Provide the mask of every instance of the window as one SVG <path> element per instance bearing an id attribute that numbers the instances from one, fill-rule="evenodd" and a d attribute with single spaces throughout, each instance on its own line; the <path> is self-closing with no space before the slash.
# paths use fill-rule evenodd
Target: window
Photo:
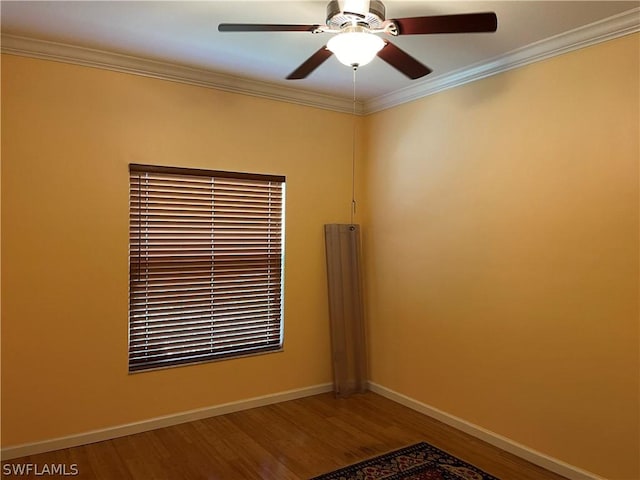
<path id="1" fill-rule="evenodd" d="M 130 169 L 130 277 L 129 306 L 129 372 L 208 361 L 281 349 L 283 332 L 283 287 L 284 177 L 131 164 Z"/>

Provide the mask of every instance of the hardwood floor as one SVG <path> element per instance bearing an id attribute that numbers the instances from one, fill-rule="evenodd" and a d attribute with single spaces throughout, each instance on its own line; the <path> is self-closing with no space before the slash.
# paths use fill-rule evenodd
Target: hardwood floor
<path id="1" fill-rule="evenodd" d="M 376 394 L 370 392 L 345 399 L 335 399 L 332 394 L 324 394 L 192 422 L 107 441 L 3 462 L 3 473 L 7 464 L 33 463 L 41 468 L 46 464 L 67 464 L 67 473 L 73 464 L 77 464 L 78 475 L 72 478 L 116 480 L 132 479 L 245 480 L 283 480 L 306 479 L 420 441 L 425 441 L 470 463 L 503 480 L 561 480 L 565 478 L 540 468 L 468 435 Z M 43 478 L 43 476 L 12 476 L 6 478 Z M 44 478 L 70 478 L 48 476 Z"/>

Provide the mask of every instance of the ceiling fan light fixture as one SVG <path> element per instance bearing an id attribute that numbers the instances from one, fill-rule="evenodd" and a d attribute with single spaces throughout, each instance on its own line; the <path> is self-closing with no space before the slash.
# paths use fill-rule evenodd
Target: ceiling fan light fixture
<path id="1" fill-rule="evenodd" d="M 334 53 L 340 62 L 346 66 L 355 67 L 359 67 L 370 63 L 376 55 L 386 44 L 383 39 L 361 27 L 352 27 L 347 31 L 337 34 L 328 41 L 327 48 Z"/>

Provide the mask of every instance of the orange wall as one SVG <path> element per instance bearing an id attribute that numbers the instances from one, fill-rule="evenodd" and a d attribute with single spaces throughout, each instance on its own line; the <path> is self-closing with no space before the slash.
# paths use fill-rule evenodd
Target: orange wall
<path id="1" fill-rule="evenodd" d="M 639 314 L 638 310 L 639 238 L 639 36 L 635 34 L 478 81 L 367 117 L 366 211 L 363 232 L 372 381 L 576 466 L 613 479 L 639 479 Z"/>
<path id="2" fill-rule="evenodd" d="M 351 190 L 351 151 L 352 116 L 344 114 L 131 75 L 6 55 L 2 56 L 2 443 L 4 447 L 44 440 L 331 381 L 323 228 L 324 223 L 349 222 Z M 127 374 L 128 244 L 128 163 L 143 163 L 287 175 L 286 235 L 285 350 L 279 353 L 131 375 Z"/>
<path id="3" fill-rule="evenodd" d="M 343 114 L 147 78 L 7 55 L 2 56 L 2 446 L 34 442 L 331 381 L 322 224 L 349 221 L 351 116 Z M 373 381 L 577 466 L 613 478 L 638 478 L 638 363 L 638 151 L 638 38 L 636 34 L 479 81 L 364 118 L 368 162 L 361 177 L 368 189 L 359 204 L 363 222 L 371 371 Z M 283 174 L 287 176 L 285 352 L 133 375 L 127 375 L 127 242 L 128 162 Z"/>

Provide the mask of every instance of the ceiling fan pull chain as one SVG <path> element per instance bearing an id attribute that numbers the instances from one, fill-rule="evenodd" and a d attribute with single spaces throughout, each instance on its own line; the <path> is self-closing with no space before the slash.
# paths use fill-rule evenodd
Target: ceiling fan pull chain
<path id="1" fill-rule="evenodd" d="M 352 115 L 353 121 L 352 144 L 352 188 L 351 211 L 351 220 L 350 222 L 353 226 L 354 220 L 354 216 L 356 212 L 355 185 L 355 178 L 356 144 L 356 125 L 357 127 L 356 118 L 356 98 L 356 79 L 357 65 L 353 65 L 353 108 Z"/>

